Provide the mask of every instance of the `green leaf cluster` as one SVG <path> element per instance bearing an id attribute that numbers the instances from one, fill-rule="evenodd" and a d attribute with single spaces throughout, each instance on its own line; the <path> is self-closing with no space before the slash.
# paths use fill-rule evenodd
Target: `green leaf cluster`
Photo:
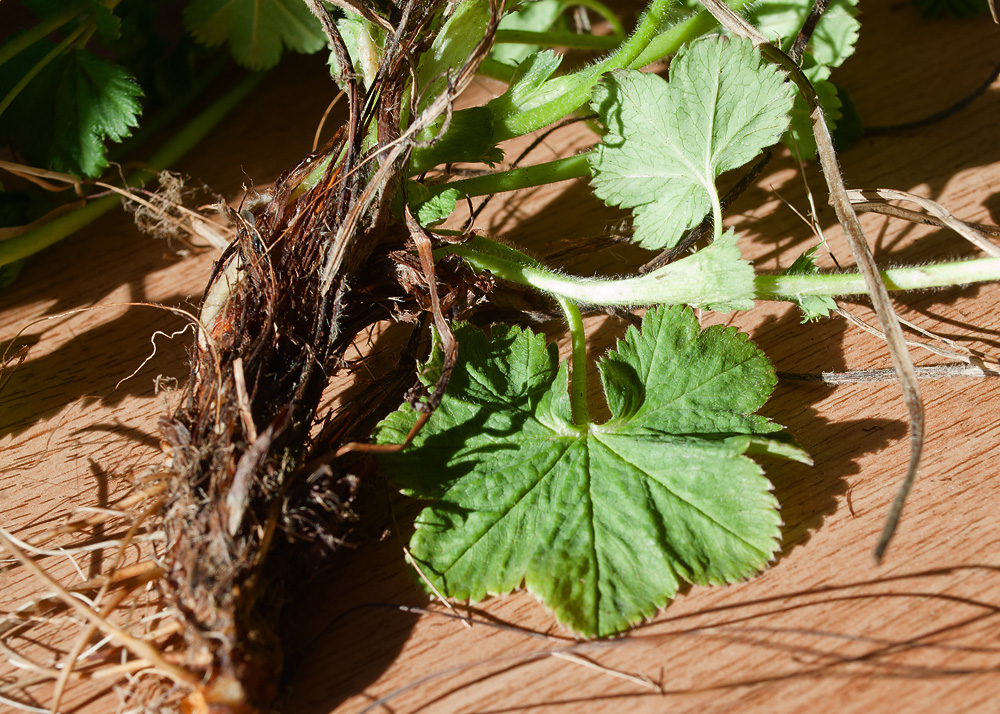
<path id="1" fill-rule="evenodd" d="M 776 383 L 773 371 L 761 351 L 733 328 L 700 329 L 689 308 L 654 309 L 598 365 L 612 419 L 603 424 L 573 424 L 568 391 L 568 369 L 540 336 L 512 327 L 494 327 L 491 341 L 469 325 L 456 328 L 461 356 L 440 406 L 406 452 L 384 456 L 383 462 L 393 479 L 410 494 L 435 501 L 418 516 L 410 550 L 433 586 L 448 596 L 475 601 L 525 585 L 545 602 L 559 620 L 584 636 L 609 636 L 656 614 L 685 582 L 712 584 L 735 582 L 759 571 L 775 556 L 781 523 L 767 479 L 748 453 L 771 451 L 802 460 L 809 458 L 775 434 L 781 427 L 756 414 Z M 400 443 L 418 416 L 406 405 L 382 422 L 375 435 L 379 443 Z M 441 364 L 437 354 L 423 376 L 431 385 Z"/>
<path id="2" fill-rule="evenodd" d="M 763 61 L 749 40 L 701 40 L 679 53 L 672 62 L 669 83 L 658 76 L 627 70 L 613 72 L 595 91 L 592 104 L 608 130 L 591 161 L 594 192 L 608 204 L 633 209 L 635 216 L 635 241 L 646 248 L 659 249 L 676 245 L 684 231 L 696 225 L 714 209 L 717 235 L 721 232 L 721 213 L 715 181 L 720 173 L 743 165 L 766 147 L 775 143 L 788 126 L 788 115 L 793 99 L 793 90 L 785 81 L 784 75 Z"/>

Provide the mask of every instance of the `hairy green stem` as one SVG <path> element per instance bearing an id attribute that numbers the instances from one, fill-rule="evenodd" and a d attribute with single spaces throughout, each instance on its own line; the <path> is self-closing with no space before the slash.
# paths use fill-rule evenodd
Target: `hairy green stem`
<path id="1" fill-rule="evenodd" d="M 924 266 L 883 270 L 880 274 L 887 290 L 918 290 L 987 282 L 1000 281 L 1000 258 L 983 258 L 970 260 L 931 264 Z M 808 275 L 759 275 L 755 277 L 756 298 L 763 300 L 785 300 L 809 296 L 827 296 L 831 297 L 864 294 L 870 292 L 861 273 L 827 273 Z"/>
<path id="2" fill-rule="evenodd" d="M 578 426 L 584 426 L 590 422 L 590 416 L 587 401 L 587 373 L 586 334 L 580 311 L 574 302 L 565 298 L 557 296 L 556 299 L 564 313 L 568 324 L 571 342 L 570 402 L 573 422 Z"/>
<path id="3" fill-rule="evenodd" d="M 727 274 L 718 274 L 718 264 L 714 261 L 716 246 L 711 246 L 689 257 L 642 276 L 620 279 L 593 279 L 566 275 L 550 270 L 516 250 L 478 235 L 466 243 L 444 249 L 463 257 L 476 268 L 486 270 L 503 279 L 535 288 L 558 298 L 568 299 L 578 303 L 611 306 L 632 306 L 654 304 L 684 304 L 707 307 L 746 297 L 729 295 L 727 287 L 735 283 Z"/>
<path id="4" fill-rule="evenodd" d="M 561 31 L 550 31 L 510 30 L 501 29 L 496 31 L 496 44 L 524 44 L 548 47 L 564 47 L 585 49 L 613 50 L 621 44 L 621 38 L 609 35 L 595 35 L 583 34 Z"/>
<path id="5" fill-rule="evenodd" d="M 615 69 L 628 67 L 657 35 L 673 0 L 654 0 L 633 35 L 621 45 L 617 51 L 605 59 L 570 76 L 572 82 L 563 93 L 553 99 L 533 108 L 498 118 L 493 139 L 497 142 L 524 135 L 553 123 L 568 115 L 586 103 L 594 86 L 604 73 Z M 567 78 L 561 77 L 549 82 L 566 82 Z"/>
<path id="6" fill-rule="evenodd" d="M 634 69 L 638 69 L 676 53 L 684 44 L 711 31 L 718 26 L 718 22 L 706 9 L 661 33 L 650 42 L 642 52 L 629 66 Z M 752 4 L 753 0 L 730 0 L 727 4 L 734 10 L 739 11 Z"/>
<path id="7" fill-rule="evenodd" d="M 266 75 L 261 72 L 249 75 L 189 123 L 148 160 L 150 168 L 138 171 L 129 176 L 124 185 L 134 187 L 152 179 L 158 171 L 168 168 L 201 141 L 233 109 L 256 88 Z M 89 201 L 80 209 L 58 217 L 26 233 L 0 242 L 0 266 L 19 260 L 42 250 L 78 231 L 121 203 L 118 195 L 111 195 Z"/>
<path id="8" fill-rule="evenodd" d="M 505 280 L 536 288 L 559 299 L 604 306 L 631 306 L 655 304 L 685 304 L 703 306 L 723 303 L 743 296 L 719 294 L 720 285 L 724 291 L 727 282 L 716 279 L 710 270 L 709 248 L 643 276 L 618 279 L 595 279 L 564 275 L 548 269 L 516 250 L 482 237 L 476 237 L 464 244 L 451 246 L 447 249 L 463 257 L 477 268 L 488 271 Z M 881 271 L 881 276 L 889 290 L 917 290 L 978 283 L 1000 281 L 1000 258 L 984 258 Z M 839 296 L 868 294 L 868 287 L 859 273 L 822 273 L 807 275 L 756 275 L 754 279 L 754 300 L 791 301 L 807 296 Z"/>
<path id="9" fill-rule="evenodd" d="M 544 163 L 505 171 L 496 172 L 435 185 L 427 187 L 434 196 L 450 189 L 458 190 L 460 196 L 476 197 L 540 186 L 576 178 L 589 177 L 591 173 L 588 159 L 592 152 L 589 152 Z"/>

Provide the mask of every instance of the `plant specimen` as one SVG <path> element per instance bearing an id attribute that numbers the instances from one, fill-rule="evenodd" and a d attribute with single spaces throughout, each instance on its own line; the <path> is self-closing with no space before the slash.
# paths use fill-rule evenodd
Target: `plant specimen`
<path id="1" fill-rule="evenodd" d="M 760 572 L 778 551 L 780 515 L 763 470 L 751 457 L 762 453 L 809 463 L 809 456 L 776 424 L 758 414 L 777 380 L 762 350 L 733 328 L 701 328 L 692 310 L 750 310 L 760 299 L 796 302 L 808 320 L 824 318 L 843 294 L 873 295 L 913 412 L 911 483 L 921 447 L 919 393 L 885 292 L 1000 279 L 1000 257 L 976 228 L 943 216 L 992 252 L 986 258 L 878 272 L 851 205 L 871 197 L 844 190 L 828 126 L 848 116 L 830 73 L 851 54 L 858 29 L 854 2 L 701 4 L 652 0 L 629 35 L 609 8 L 592 0 L 579 4 L 607 24 L 610 35 L 572 33 L 565 14 L 576 4 L 554 0 L 500 6 L 484 0 L 371 3 L 276 0 L 255 3 L 196 0 L 187 5 L 184 19 L 197 42 L 227 46 L 246 65 L 271 65 L 285 46 L 304 51 L 329 50 L 332 75 L 346 97 L 347 120 L 334 137 L 231 218 L 235 228 L 206 289 L 187 383 L 174 413 L 160 424 L 166 459 L 147 493 L 157 499 L 154 517 L 166 540 L 151 573 L 182 625 L 155 645 L 108 633 L 180 686 L 193 711 L 264 711 L 275 698 L 282 660 L 273 624 L 308 540 L 337 541 L 337 517 L 374 452 L 397 487 L 432 502 L 418 518 L 410 552 L 434 593 L 469 601 L 527 586 L 581 637 L 614 635 L 656 614 L 684 583 L 730 583 Z M 727 203 L 716 185 L 721 173 L 742 170 L 782 139 L 822 162 L 838 214 L 854 241 L 859 272 L 821 273 L 810 250 L 782 275 L 759 273 L 740 254 L 740 235 L 722 224 Z M 617 279 L 566 275 L 497 237 L 446 222 L 467 199 L 585 176 L 603 202 L 632 211 L 631 241 L 663 255 L 647 272 Z M 96 32 L 116 39 L 114 3 L 89 2 L 46 17 L 75 22 L 63 46 L 43 47 L 42 34 L 15 36 L 0 59 L 33 61 L 40 77 L 55 60 L 66 64 L 56 85 L 53 121 L 73 127 L 44 154 L 20 148 L 55 174 L 95 175 L 109 165 L 104 141 L 124 138 L 137 122 L 139 90 L 123 69 L 77 45 Z M 335 413 L 324 412 L 322 394 L 358 335 L 384 320 L 410 324 L 413 331 L 398 361 L 373 391 Z M 507 283 L 529 288 L 562 313 L 573 344 L 569 360 L 520 323 L 476 327 L 475 317 Z M 502 143 L 569 119 L 593 120 L 600 139 L 590 151 L 541 164 L 490 171 L 504 159 Z M 649 309 L 598 364 L 608 418 L 595 417 L 587 400 L 587 358 L 581 308 Z M 477 72 L 504 80 L 508 89 L 481 106 L 455 107 Z M 52 221 L 22 235 L 1 258 L 9 265 L 55 237 Z M 5 104 L 12 127 L 20 127 L 33 84 L 11 78 Z M 574 70 L 547 46 L 604 49 L 603 58 Z M 640 70 L 669 58 L 667 78 Z M 81 135 L 81 110 L 102 118 Z M 879 549 L 884 552 L 899 514 L 895 511 Z"/>

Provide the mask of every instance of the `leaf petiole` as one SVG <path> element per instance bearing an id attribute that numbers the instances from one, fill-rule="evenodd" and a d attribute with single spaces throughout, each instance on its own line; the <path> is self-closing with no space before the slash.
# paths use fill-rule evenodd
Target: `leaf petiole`
<path id="1" fill-rule="evenodd" d="M 498 118 L 493 137 L 494 143 L 526 134 L 549 125 L 574 112 L 589 100 L 592 88 L 606 72 L 629 66 L 657 35 L 673 0 L 654 0 L 633 35 L 621 45 L 617 51 L 603 60 L 569 77 L 558 77 L 546 83 L 558 82 L 566 87 L 564 91 L 554 98 L 536 107 Z"/>
<path id="2" fill-rule="evenodd" d="M 14 38 L 0 48 L 0 66 L 34 43 L 46 37 L 83 12 L 90 6 L 89 0 L 82 0 L 67 7 L 62 11 L 40 22 L 33 27 Z"/>
<path id="3" fill-rule="evenodd" d="M 558 295 L 556 299 L 564 313 L 568 324 L 571 342 L 570 399 L 572 417 L 574 424 L 578 426 L 584 426 L 590 423 L 590 416 L 587 401 L 587 373 L 586 334 L 580 311 L 575 303 Z"/>
<path id="4" fill-rule="evenodd" d="M 17 82 L 0 102 L 0 115 L 2 115 L 14 100 L 40 72 L 54 60 L 65 52 L 77 42 L 90 28 L 85 24 L 81 24 L 43 57 L 36 62 Z"/>
<path id="5" fill-rule="evenodd" d="M 553 161 L 504 171 L 495 172 L 445 183 L 426 186 L 432 196 L 440 194 L 447 190 L 453 189 L 458 191 L 460 196 L 477 197 L 512 191 L 560 182 L 566 180 L 591 176 L 589 158 L 592 151 Z"/>
<path id="6" fill-rule="evenodd" d="M 596 279 L 565 275 L 548 269 L 515 250 L 480 236 L 460 245 L 449 246 L 448 250 L 468 260 L 474 267 L 488 271 L 503 279 L 540 290 L 560 299 L 568 299 L 578 303 L 609 306 L 633 306 L 657 304 L 684 304 L 721 310 L 744 309 L 752 307 L 753 289 L 753 271 L 749 264 L 741 260 L 735 242 L 735 234 L 730 232 L 727 237 L 690 256 L 645 275 L 620 279 Z"/>
<path id="7" fill-rule="evenodd" d="M 645 48 L 638 57 L 627 66 L 633 69 L 639 69 L 674 54 L 685 44 L 696 38 L 706 34 L 718 26 L 718 22 L 706 9 L 656 36 Z M 738 11 L 752 4 L 752 0 L 731 0 L 727 3 L 731 9 Z"/>

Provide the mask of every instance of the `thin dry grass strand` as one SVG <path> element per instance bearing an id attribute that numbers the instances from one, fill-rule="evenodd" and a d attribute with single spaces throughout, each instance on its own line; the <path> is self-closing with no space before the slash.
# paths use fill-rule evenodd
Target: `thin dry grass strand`
<path id="1" fill-rule="evenodd" d="M 0 169 L 5 170 L 18 177 L 27 180 L 48 191 L 55 192 L 60 192 L 69 188 L 73 188 L 77 194 L 82 197 L 82 183 L 79 178 L 70 174 L 35 167 L 15 162 L 0 160 Z M 64 186 L 59 186 L 46 180 L 57 181 Z"/>
<path id="2" fill-rule="evenodd" d="M 258 433 L 254 421 L 250 404 L 249 394 L 247 390 L 242 358 L 238 357 L 233 360 L 234 381 L 240 413 L 244 428 L 247 432 L 249 442 L 251 446 L 255 443 L 258 437 Z"/>
<path id="3" fill-rule="evenodd" d="M 418 561 L 413 557 L 408 547 L 404 545 L 402 549 L 405 561 L 417 572 L 418 576 L 435 598 L 441 602 L 446 608 L 457 615 L 457 612 L 447 597 L 443 595 L 440 591 L 425 574 L 420 566 Z M 460 621 L 465 628 L 472 629 L 472 624 L 469 618 L 459 617 Z"/>
<path id="4" fill-rule="evenodd" d="M 232 229 L 218 225 L 196 212 L 175 201 L 163 201 L 158 205 L 141 197 L 133 190 L 126 189 L 95 180 L 94 185 L 119 194 L 122 198 L 146 209 L 161 222 L 173 224 L 179 232 L 187 233 L 192 236 L 207 240 L 212 247 L 217 250 L 224 250 L 234 237 L 235 233 Z M 191 223 L 189 224 L 177 217 L 172 215 L 166 210 L 167 205 L 171 209 L 183 214 Z M 172 175 L 168 172 L 160 172 L 161 179 L 164 175 Z"/>
<path id="5" fill-rule="evenodd" d="M 161 330 L 156 330 L 150 337 L 150 341 L 152 349 L 150 353 L 130 374 L 124 377 L 117 382 L 114 388 L 116 390 L 125 382 L 133 378 L 156 356 L 158 349 L 155 339 L 158 336 L 162 336 L 170 340 L 177 338 L 193 328 L 192 324 L 188 323 L 181 328 L 170 333 L 169 334 Z M 196 334 L 198 330 L 195 328 Z"/>
<path id="6" fill-rule="evenodd" d="M 1000 247 L 990 241 L 978 230 L 970 224 L 957 218 L 943 206 L 937 202 L 906 191 L 882 188 L 873 189 L 852 189 L 847 191 L 848 197 L 853 204 L 861 204 L 868 205 L 874 203 L 873 199 L 909 201 L 922 207 L 939 220 L 943 226 L 950 228 L 967 240 L 983 252 L 993 257 L 1000 257 Z"/>
<path id="7" fill-rule="evenodd" d="M 108 621 L 82 602 L 79 595 L 69 592 L 36 563 L 20 548 L 13 542 L 5 529 L 0 528 L 0 544 L 6 549 L 35 577 L 52 590 L 66 604 L 103 632 L 115 638 L 117 642 L 137 656 L 148 660 L 163 674 L 178 683 L 193 687 L 198 683 L 199 679 L 194 673 L 167 662 L 159 651 L 150 644 L 132 636 Z"/>
<path id="8" fill-rule="evenodd" d="M 887 369 L 874 369 L 835 371 L 827 371 L 816 373 L 777 372 L 778 378 L 783 380 L 817 382 L 830 385 L 854 384 L 893 381 L 896 377 L 893 368 Z M 1000 376 L 1000 371 L 963 363 L 914 367 L 918 378 L 934 380 L 958 378 L 988 378 Z"/>
<path id="9" fill-rule="evenodd" d="M 664 687 L 645 675 L 636 675 L 603 665 L 578 653 L 557 651 L 552 653 L 553 658 L 559 659 L 597 671 L 608 676 L 626 681 L 664 695 Z"/>
<path id="10" fill-rule="evenodd" d="M 199 334 L 206 333 L 208 349 L 218 364 L 219 359 L 217 350 L 214 343 L 207 334 L 206 326 L 192 313 L 184 309 L 161 304 L 142 302 L 113 302 L 88 306 L 50 315 L 43 316 L 30 321 L 20 328 L 9 340 L 4 352 L 0 357 L 0 363 L 5 363 L 18 338 L 33 326 L 41 323 L 73 316 L 94 310 L 118 307 L 148 307 L 167 311 L 185 318 L 195 325 L 199 330 Z"/>
<path id="11" fill-rule="evenodd" d="M 962 351 L 942 348 L 935 345 L 920 341 L 907 339 L 905 343 L 909 346 L 920 348 L 939 356 L 965 363 L 985 370 L 987 364 L 1000 364 L 996 358 L 980 353 L 973 352 L 964 347 Z M 843 307 L 839 307 L 837 313 L 861 329 L 885 341 L 885 333 L 858 317 Z"/>
<path id="12" fill-rule="evenodd" d="M 26 539 L 25 543 L 31 547 L 40 546 L 58 536 L 78 532 L 87 528 L 106 523 L 115 518 L 128 516 L 128 510 L 149 498 L 163 494 L 166 488 L 165 483 L 161 480 L 154 483 L 148 487 L 135 490 L 105 508 L 87 507 L 76 508 L 67 518 L 72 519 L 76 513 L 89 512 L 89 516 L 73 520 Z"/>
<path id="13" fill-rule="evenodd" d="M 9 698 L 1 693 L 0 695 L 0 703 L 8 706 L 17 711 L 29 712 L 31 714 L 50 714 L 50 709 L 38 707 L 20 702 Z"/>
<path id="14" fill-rule="evenodd" d="M 50 710 L 51 714 L 58 714 L 61 702 L 70 679 L 74 672 L 74 665 L 91 639 L 96 633 L 98 629 L 97 624 L 91 623 L 85 627 L 63 659 L 63 664 L 55 683 Z M 98 613 L 100 617 L 107 619 L 122 601 L 131 594 L 131 590 L 124 589 L 115 593 L 113 597 L 104 605 Z"/>
<path id="15" fill-rule="evenodd" d="M 347 95 L 344 91 L 340 91 L 328 105 L 325 110 L 317 126 L 314 136 L 312 146 L 312 151 L 315 153 L 318 147 L 321 135 L 327 121 L 332 111 L 341 98 Z"/>

